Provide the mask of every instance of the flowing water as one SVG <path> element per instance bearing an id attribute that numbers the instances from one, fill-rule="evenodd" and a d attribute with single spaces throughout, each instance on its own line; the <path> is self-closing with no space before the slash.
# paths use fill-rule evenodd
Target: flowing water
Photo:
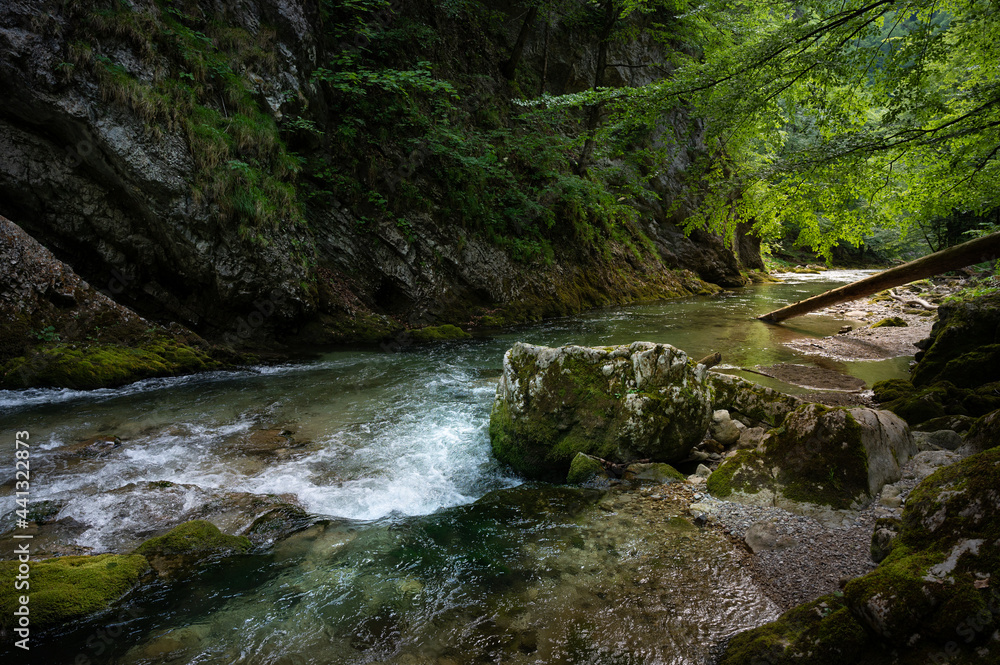
<path id="1" fill-rule="evenodd" d="M 32 653 L 37 662 L 271 664 L 381 663 L 457 665 L 467 663 L 704 663 L 721 638 L 776 617 L 777 611 L 739 568 L 732 546 L 713 533 L 697 529 L 655 494 L 608 492 L 523 483 L 493 462 L 486 427 L 503 353 L 513 343 L 607 345 L 641 340 L 671 343 L 695 358 L 720 350 L 729 371 L 782 362 L 818 365 L 872 381 L 905 375 L 906 360 L 844 363 L 799 355 L 781 344 L 791 338 L 833 334 L 844 321 L 812 314 L 779 327 L 752 320 L 754 316 L 860 276 L 846 271 L 803 276 L 711 297 L 607 309 L 458 343 L 404 348 L 399 354 L 370 350 L 332 352 L 308 362 L 139 383 L 121 389 L 80 392 L 66 390 L 0 391 L 0 426 L 4 432 L 30 431 L 32 446 L 32 502 L 49 501 L 65 530 L 54 532 L 61 553 L 127 551 L 147 537 L 217 506 L 216 521 L 233 528 L 245 527 L 247 501 L 294 501 L 313 516 L 306 527 L 287 538 L 190 573 L 183 580 L 146 586 L 119 610 L 37 638 Z M 121 437 L 122 446 L 86 455 L 79 442 L 101 435 Z M 254 451 L 252 442 L 260 435 L 290 437 L 295 445 Z"/>

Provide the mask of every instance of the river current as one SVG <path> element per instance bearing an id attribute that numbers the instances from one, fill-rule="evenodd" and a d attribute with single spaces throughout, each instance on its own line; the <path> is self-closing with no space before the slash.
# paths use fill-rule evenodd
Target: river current
<path id="1" fill-rule="evenodd" d="M 28 430 L 32 440 L 33 502 L 49 501 L 72 528 L 63 535 L 65 546 L 79 552 L 128 551 L 145 537 L 198 515 L 206 505 L 242 497 L 279 495 L 302 506 L 311 516 L 309 525 L 287 538 L 190 573 L 180 582 L 146 585 L 118 610 L 36 638 L 32 662 L 272 664 L 279 665 L 370 663 L 458 665 L 469 663 L 705 664 L 721 639 L 779 614 L 738 565 L 738 555 L 721 536 L 694 527 L 681 513 L 632 494 L 524 483 L 492 460 L 487 432 L 489 413 L 504 351 L 516 341 L 547 345 L 612 345 L 641 340 L 674 344 L 695 359 L 720 350 L 726 372 L 784 362 L 816 365 L 850 374 L 869 382 L 906 375 L 907 360 L 846 363 L 802 355 L 782 345 L 791 338 L 830 335 L 845 322 L 813 314 L 776 327 L 753 320 L 757 315 L 862 276 L 857 271 L 831 271 L 704 297 L 600 310 L 455 343 L 407 347 L 394 354 L 375 349 L 329 352 L 307 362 L 141 382 L 124 388 L 83 392 L 64 390 L 0 391 L 0 425 L 5 432 Z M 284 432 L 299 446 L 281 454 L 248 454 L 244 442 L 256 431 Z M 67 455 L 74 445 L 96 436 L 118 436 L 123 444 L 98 456 Z M 745 377 L 796 393 L 799 389 L 746 372 Z M 6 513 L 0 537 L 8 542 L 12 513 Z M 5 486 L 12 487 L 13 470 L 5 470 Z"/>

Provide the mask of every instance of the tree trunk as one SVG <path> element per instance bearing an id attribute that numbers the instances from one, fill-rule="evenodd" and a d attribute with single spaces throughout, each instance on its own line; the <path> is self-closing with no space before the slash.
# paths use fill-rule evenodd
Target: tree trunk
<path id="1" fill-rule="evenodd" d="M 550 34 L 551 14 L 546 17 L 544 37 L 543 54 L 543 58 L 540 87 L 539 92 L 539 97 L 544 96 L 547 82 Z"/>
<path id="2" fill-rule="evenodd" d="M 836 288 L 758 317 L 762 321 L 775 323 L 829 306 L 867 296 L 889 288 L 982 262 L 996 260 L 1000 254 L 1000 232 L 989 235 L 951 247 L 847 285 Z"/>
<path id="3" fill-rule="evenodd" d="M 510 80 L 514 78 L 516 70 L 523 53 L 524 44 L 537 15 L 538 11 L 537 6 L 533 6 L 528 11 L 523 22 L 516 42 L 510 57 L 501 67 L 501 72 L 505 79 Z"/>
<path id="4" fill-rule="evenodd" d="M 594 85 L 592 89 L 597 91 L 604 83 L 610 36 L 619 17 L 619 13 L 616 9 L 614 3 L 609 0 L 604 6 L 605 10 L 604 24 L 599 39 Z M 589 110 L 586 126 L 588 137 L 583 146 L 576 170 L 578 175 L 583 175 L 587 170 L 595 144 L 594 134 L 600 122 L 603 105 L 599 102 L 592 105 Z"/>

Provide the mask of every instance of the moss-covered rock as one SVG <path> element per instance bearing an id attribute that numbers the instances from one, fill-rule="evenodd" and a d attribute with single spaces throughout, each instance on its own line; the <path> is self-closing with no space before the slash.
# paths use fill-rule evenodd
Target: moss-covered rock
<path id="1" fill-rule="evenodd" d="M 906 321 L 900 317 L 888 317 L 882 319 L 871 326 L 871 328 L 892 327 L 907 327 L 908 325 Z"/>
<path id="2" fill-rule="evenodd" d="M 205 351 L 168 337 L 160 337 L 150 340 L 139 340 L 134 347 L 118 344 L 57 344 L 40 347 L 26 355 L 11 359 L 0 367 L 0 388 L 49 387 L 67 387 L 81 390 L 118 386 L 146 378 L 187 374 L 222 367 L 222 363 L 214 359 Z"/>
<path id="3" fill-rule="evenodd" d="M 686 482 L 686 477 L 671 465 L 666 463 L 636 463 L 628 466 L 623 473 L 622 478 L 627 481 L 638 482 L 648 482 L 660 484 L 665 484 L 677 482 Z"/>
<path id="4" fill-rule="evenodd" d="M 1000 449 L 995 448 L 939 470 L 925 480 L 910 494 L 898 537 L 893 542 L 890 554 L 874 572 L 848 584 L 844 592 L 853 612 L 877 633 L 898 646 L 911 646 L 929 638 L 944 641 L 961 640 L 968 644 L 982 644 L 993 630 L 983 631 L 984 627 L 995 624 L 1000 607 L 1000 593 L 991 593 L 991 580 L 1000 576 Z M 969 630 L 974 620 L 980 624 L 979 630 Z"/>
<path id="5" fill-rule="evenodd" d="M 775 621 L 737 635 L 730 641 L 719 665 L 754 665 L 766 663 L 770 665 L 798 665 L 806 663 L 810 665 L 843 665 L 860 663 L 864 655 L 869 655 L 877 648 L 872 637 L 848 610 L 841 595 L 831 594 L 789 610 Z"/>
<path id="6" fill-rule="evenodd" d="M 1000 410 L 996 410 L 976 420 L 971 427 L 965 440 L 965 444 L 967 452 L 981 452 L 1000 445 Z"/>
<path id="7" fill-rule="evenodd" d="M 96 556 L 71 556 L 34 561 L 30 564 L 29 589 L 17 590 L 14 585 L 20 563 L 16 561 L 0 561 L 0 626 L 10 628 L 17 618 L 12 613 L 20 607 L 19 597 L 28 595 L 31 627 L 38 628 L 61 623 L 106 609 L 136 585 L 144 573 L 149 570 L 149 564 L 143 556 L 105 554 Z"/>
<path id="8" fill-rule="evenodd" d="M 829 408 L 818 404 L 806 404 L 789 413 L 781 427 L 767 433 L 757 450 L 741 451 L 724 463 L 709 479 L 707 488 L 713 495 L 724 497 L 736 492 L 745 495 L 767 490 L 779 501 L 828 506 L 837 510 L 867 504 L 884 484 L 899 479 L 901 465 L 917 451 L 907 426 L 891 413 L 866 409 Z"/>
<path id="9" fill-rule="evenodd" d="M 707 490 L 714 496 L 720 498 L 725 498 L 731 496 L 734 490 L 746 494 L 751 494 L 759 492 L 761 487 L 770 486 L 773 479 L 759 451 L 755 450 L 740 450 L 732 457 L 728 459 L 711 474 L 707 480 L 706 485 Z"/>
<path id="10" fill-rule="evenodd" d="M 574 458 L 580 451 L 618 464 L 645 458 L 664 462 L 684 458 L 707 430 L 711 414 L 711 388 L 707 385 L 705 367 L 690 364 L 685 353 L 668 345 L 637 342 L 627 346 L 596 348 L 571 346 L 554 349 L 518 343 L 507 352 L 490 420 L 490 436 L 495 457 L 528 477 L 558 482 L 564 479 Z"/>
<path id="11" fill-rule="evenodd" d="M 252 545 L 247 537 L 224 534 L 213 524 L 204 520 L 191 520 L 176 527 L 165 534 L 149 539 L 136 549 L 136 553 L 148 557 L 183 554 L 202 553 L 212 554 L 245 552 Z"/>
<path id="12" fill-rule="evenodd" d="M 445 324 L 445 325 L 420 328 L 409 332 L 410 337 L 415 341 L 424 343 L 431 342 L 467 339 L 471 338 L 471 335 L 455 325 Z"/>
<path id="13" fill-rule="evenodd" d="M 604 466 L 598 459 L 583 453 L 578 453 L 572 460 L 566 480 L 567 484 L 581 484 L 597 480 L 605 480 L 610 478 Z"/>
<path id="14" fill-rule="evenodd" d="M 251 546 L 251 542 L 247 537 L 224 534 L 213 523 L 203 520 L 191 520 L 176 527 L 164 534 L 147 540 L 136 549 L 136 553 L 145 556 L 155 569 L 162 574 L 169 574 L 176 570 L 196 563 L 203 560 L 221 556 L 246 552 Z"/>
<path id="15" fill-rule="evenodd" d="M 1000 381 L 1000 293 L 994 293 L 965 301 L 940 305 L 938 312 L 939 319 L 932 328 L 929 346 L 925 343 L 926 350 L 918 356 L 919 361 L 910 378 L 916 387 L 926 386 L 941 381 L 947 381 L 960 388 L 973 388 L 985 384 Z"/>
<path id="16" fill-rule="evenodd" d="M 735 376 L 712 372 L 708 380 L 714 392 L 713 410 L 727 410 L 731 416 L 747 421 L 752 425 L 763 425 L 769 428 L 780 426 L 786 415 L 806 402 L 801 399 L 743 379 Z"/>
<path id="17" fill-rule="evenodd" d="M 896 379 L 876 383 L 873 387 L 874 397 L 884 409 L 892 411 L 915 427 L 920 426 L 925 429 L 924 424 L 930 421 L 941 421 L 954 416 L 978 417 L 1000 407 L 1000 383 L 985 384 L 970 388 L 960 388 L 947 381 L 940 381 L 928 386 L 916 387 L 908 381 Z"/>

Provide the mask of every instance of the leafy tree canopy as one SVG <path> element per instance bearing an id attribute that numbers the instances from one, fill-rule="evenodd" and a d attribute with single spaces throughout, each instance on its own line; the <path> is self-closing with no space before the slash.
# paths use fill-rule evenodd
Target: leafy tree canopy
<path id="1" fill-rule="evenodd" d="M 800 241 L 826 253 L 841 240 L 856 244 L 879 228 L 906 226 L 956 214 L 981 215 L 1000 209 L 1000 49 L 1000 3 L 996 0 L 777 0 L 708 0 L 703 3 L 614 0 L 624 13 L 673 8 L 675 30 L 664 31 L 681 49 L 673 76 L 641 88 L 587 93 L 562 101 L 571 105 L 603 100 L 612 113 L 600 130 L 606 143 L 658 125 L 666 113 L 684 107 L 703 120 L 707 156 L 699 168 L 688 171 L 695 191 L 704 197 L 689 224 L 731 231 L 737 218 L 752 219 L 765 234 L 786 223 L 802 228 Z"/>

